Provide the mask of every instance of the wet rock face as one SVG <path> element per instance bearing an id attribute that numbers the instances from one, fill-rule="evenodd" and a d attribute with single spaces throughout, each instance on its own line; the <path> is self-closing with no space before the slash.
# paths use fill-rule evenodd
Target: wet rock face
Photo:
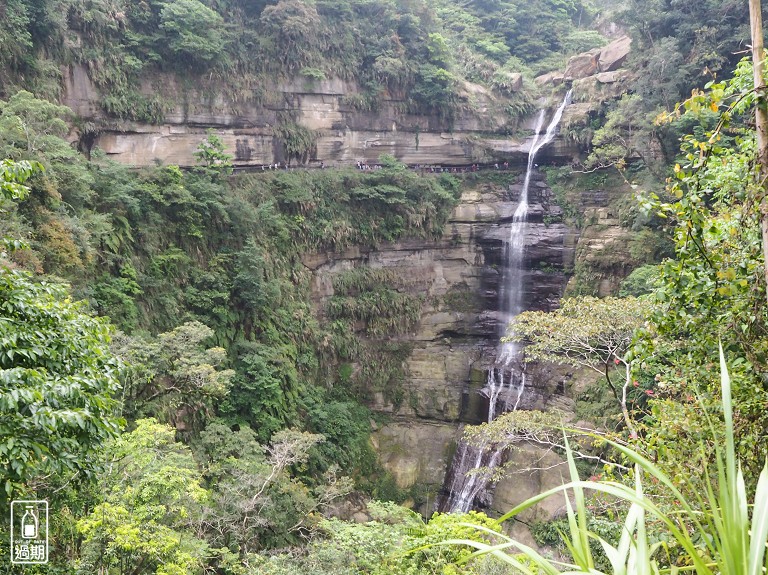
<path id="1" fill-rule="evenodd" d="M 529 193 L 528 222 L 526 228 L 524 260 L 523 309 L 549 311 L 555 308 L 561 295 L 565 280 L 564 271 L 572 266 L 574 251 L 573 247 L 575 239 L 572 233 L 562 222 L 562 210 L 554 201 L 553 194 L 538 172 L 534 172 Z M 485 265 L 483 272 L 483 295 L 489 310 L 497 308 L 500 277 L 499 269 L 504 265 L 504 241 L 508 236 L 511 217 L 517 207 L 522 183 L 510 187 L 507 197 L 497 203 L 496 211 L 502 215 L 494 224 L 487 227 L 477 241 L 483 249 Z"/>
<path id="2" fill-rule="evenodd" d="M 510 187 L 484 182 L 467 191 L 451 217 L 441 241 L 413 240 L 382 245 L 374 250 L 350 249 L 340 253 L 308 254 L 303 262 L 313 273 L 313 301 L 319 313 L 333 293 L 332 275 L 360 266 L 389 268 L 399 276 L 399 290 L 424 297 L 420 320 L 410 332 L 393 339 L 408 343 L 411 350 L 405 362 L 406 380 L 401 401 L 395 404 L 385 392 L 371 393 L 370 407 L 393 416 L 393 420 L 376 433 L 381 463 L 392 472 L 400 487 L 407 488 L 416 483 L 440 486 L 450 459 L 448 452 L 459 436 L 458 425 L 484 421 L 488 411 L 487 400 L 480 392 L 486 381 L 487 370 L 494 364 L 500 332 L 508 319 L 497 312 L 502 249 L 522 189 L 522 173 Z M 529 309 L 554 309 L 566 283 L 566 271 L 572 267 L 574 235 L 562 222 L 562 212 L 540 173 L 533 173 L 529 196 L 530 211 L 526 237 L 525 306 Z M 546 409 L 563 400 L 562 380 L 539 368 L 532 368 L 530 384 L 520 409 Z"/>
<path id="3" fill-rule="evenodd" d="M 629 36 L 622 36 L 603 47 L 594 49 L 571 57 L 568 61 L 564 75 L 565 80 L 573 80 L 582 79 L 596 74 L 615 71 L 621 67 L 629 54 L 632 40 Z M 540 83 L 544 83 L 550 79 L 542 79 Z"/>

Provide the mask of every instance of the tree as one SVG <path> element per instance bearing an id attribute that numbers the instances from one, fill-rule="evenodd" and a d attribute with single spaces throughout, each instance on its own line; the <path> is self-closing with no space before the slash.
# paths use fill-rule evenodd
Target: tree
<path id="1" fill-rule="evenodd" d="M 195 158 L 200 166 L 198 169 L 212 179 L 217 180 L 232 174 L 233 170 L 232 160 L 232 156 L 225 153 L 224 145 L 221 139 L 212 130 L 208 130 L 206 139 L 200 144 L 194 154 Z"/>
<path id="2" fill-rule="evenodd" d="M 300 534 L 305 534 L 314 528 L 319 510 L 332 501 L 349 493 L 354 485 L 350 479 L 338 475 L 333 467 L 311 487 L 298 477 L 292 475 L 291 470 L 306 464 L 314 447 L 324 440 L 324 436 L 287 429 L 275 433 L 270 444 L 264 447 L 256 441 L 256 435 L 251 429 L 244 427 L 234 433 L 228 426 L 213 422 L 201 435 L 199 458 L 206 469 L 207 478 L 213 487 L 211 501 L 206 507 L 202 521 L 210 539 L 216 544 L 239 550 L 242 558 L 259 549 L 296 543 Z"/>
<path id="3" fill-rule="evenodd" d="M 755 127 L 757 142 L 757 159 L 760 176 L 762 199 L 760 205 L 761 215 L 762 213 L 761 224 L 767 302 L 768 300 L 768 112 L 764 67 L 765 53 L 764 48 L 761 4 L 760 0 L 749 0 L 750 21 L 751 27 L 752 49 L 754 88 L 757 96 L 755 103 Z"/>
<path id="4" fill-rule="evenodd" d="M 312 575 L 319 573 L 331 575 L 355 575 L 359 574 L 384 575 L 392 574 L 427 575 L 437 574 L 452 575 L 488 575 L 508 572 L 494 559 L 475 559 L 466 541 L 480 541 L 488 543 L 495 541 L 501 525 L 483 514 L 473 511 L 466 514 L 434 514 L 427 523 L 417 513 L 392 503 L 371 501 L 367 510 L 373 520 L 360 524 L 333 519 L 321 521 L 321 537 L 316 537 L 306 548 L 306 553 L 298 554 L 292 552 L 256 557 L 254 575 Z M 440 545 L 449 539 L 455 545 Z M 467 527 L 468 522 L 473 522 L 475 526 Z"/>
<path id="5" fill-rule="evenodd" d="M 511 341 L 530 342 L 525 349 L 526 361 L 541 360 L 589 368 L 604 376 L 607 383 L 619 403 L 625 424 L 632 437 L 636 438 L 637 432 L 627 406 L 627 393 L 632 382 L 632 373 L 635 360 L 631 350 L 635 332 L 645 325 L 645 318 L 651 307 L 646 300 L 635 298 L 613 298 L 576 297 L 562 300 L 561 307 L 553 312 L 525 312 L 517 316 L 509 328 Z M 623 368 L 624 382 L 620 386 L 611 380 L 611 372 L 619 366 Z"/>
<path id="6" fill-rule="evenodd" d="M 107 471 L 99 483 L 106 497 L 89 515 L 78 522 L 77 526 L 84 539 L 78 573 L 104 573 L 174 575 L 195 572 L 213 554 L 205 541 L 194 536 L 189 528 L 199 518 L 202 505 L 210 495 L 201 485 L 201 477 L 189 448 L 174 441 L 174 430 L 151 419 L 136 421 L 136 429 L 106 446 Z"/>
<path id="7" fill-rule="evenodd" d="M 38 174 L 30 179 L 29 183 L 38 201 L 42 202 L 47 208 L 56 207 L 61 200 L 76 208 L 82 208 L 91 198 L 91 188 L 92 178 L 84 158 L 66 139 L 70 130 L 69 123 L 74 117 L 70 109 L 36 97 L 29 92 L 21 90 L 5 101 L 0 100 L 0 156 L 17 160 L 37 161 L 45 167 L 45 173 Z"/>
<path id="8" fill-rule="evenodd" d="M 41 164 L 37 162 L 23 161 L 15 162 L 9 159 L 4 159 L 0 164 L 0 199 L 9 200 L 23 200 L 29 193 L 29 188 L 24 184 L 34 173 L 43 169 Z"/>
<path id="9" fill-rule="evenodd" d="M 266 6 L 259 18 L 265 32 L 264 43 L 264 53 L 268 62 L 267 67 L 274 70 L 274 62 L 279 63 L 283 69 L 289 72 L 295 72 L 320 60 L 319 55 L 324 51 L 326 30 L 313 2 L 308 2 L 301 0 L 281 0 L 274 5 Z"/>
<path id="10" fill-rule="evenodd" d="M 50 473 L 88 473 L 94 469 L 94 456 L 103 441 L 117 433 L 122 420 L 116 416 L 117 404 L 113 397 L 119 386 L 117 377 L 120 363 L 109 351 L 110 331 L 108 322 L 85 314 L 83 304 L 71 302 L 67 285 L 45 282 L 35 282 L 31 274 L 13 269 L 0 258 L 0 486 L 8 496 Z M 13 162 L 5 159 L 0 165 L 0 199 L 14 200 L 24 198 L 29 191 L 24 182 L 42 167 L 35 162 Z"/>
<path id="11" fill-rule="evenodd" d="M 129 364 L 125 379 L 125 395 L 135 413 L 157 417 L 173 424 L 180 430 L 195 432 L 200 430 L 215 411 L 217 403 L 227 397 L 234 371 L 219 368 L 226 359 L 226 351 L 218 346 L 209 348 L 203 343 L 213 336 L 213 330 L 199 322 L 193 321 L 184 324 L 155 338 L 146 338 L 121 336 L 116 342 L 116 353 Z"/>
<path id="12" fill-rule="evenodd" d="M 103 442 L 118 432 L 122 421 L 116 414 L 117 403 L 113 396 L 119 388 L 118 374 L 120 363 L 109 350 L 110 328 L 106 320 L 93 317 L 84 312 L 84 304 L 71 302 L 67 285 L 34 280 L 32 275 L 0 264 L 0 416 L 0 482 L 8 495 L 48 473 L 89 473 L 96 464 L 94 457 Z"/>
<path id="13" fill-rule="evenodd" d="M 22 200 L 28 196 L 30 189 L 25 183 L 34 173 L 43 170 L 42 165 L 37 162 L 23 161 L 15 162 L 9 159 L 0 161 L 0 200 L 13 201 Z M 6 252 L 10 252 L 25 247 L 25 244 L 16 238 L 6 237 L 0 237 L 0 245 L 4 251 L 0 251 L 0 261 L 6 256 Z M 5 214 L 6 210 L 0 207 L 0 215 Z"/>
<path id="14" fill-rule="evenodd" d="M 197 0 L 176 0 L 162 3 L 159 27 L 167 33 L 167 45 L 180 60 L 192 64 L 196 63 L 207 64 L 223 57 L 225 42 L 224 23 L 223 19 L 218 13 Z"/>
<path id="15" fill-rule="evenodd" d="M 646 439 L 667 467 L 677 466 L 681 477 L 691 473 L 690 458 L 697 453 L 706 419 L 692 397 L 699 396 L 702 403 L 718 405 L 721 401 L 709 381 L 711 358 L 720 344 L 740 359 L 728 365 L 734 376 L 734 403 L 739 415 L 737 441 L 748 484 L 758 473 L 766 455 L 762 438 L 768 417 L 765 408 L 767 393 L 762 377 L 768 365 L 768 344 L 765 265 L 761 234 L 763 189 L 757 159 L 757 141 L 752 121 L 757 98 L 752 64 L 746 57 L 737 67 L 731 81 L 709 84 L 707 91 L 697 91 L 661 121 L 683 119 L 694 127 L 682 140 L 681 153 L 666 190 L 667 202 L 651 194 L 642 204 L 666 219 L 674 240 L 675 258 L 662 263 L 655 293 L 656 311 L 651 318 L 657 336 L 652 342 L 654 357 L 649 363 L 649 373 L 663 393 L 653 402 Z M 712 128 L 711 115 L 717 116 L 716 124 Z"/>

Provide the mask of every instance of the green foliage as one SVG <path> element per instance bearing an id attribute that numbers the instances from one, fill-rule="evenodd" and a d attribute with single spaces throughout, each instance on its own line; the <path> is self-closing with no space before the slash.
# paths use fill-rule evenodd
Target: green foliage
<path id="1" fill-rule="evenodd" d="M 605 41 L 593 31 L 584 29 L 596 14 L 596 9 L 589 3 L 557 0 L 534 4 L 514 0 L 489 2 L 473 2 L 460 5 L 446 1 L 439 2 L 437 11 L 445 27 L 456 40 L 461 40 L 470 49 L 459 52 L 464 64 L 472 66 L 474 73 L 481 77 L 500 64 L 521 72 L 520 62 L 537 74 L 560 68 L 566 57 L 574 53 L 602 45 Z M 494 63 L 489 67 L 486 63 L 478 65 L 473 52 Z"/>
<path id="2" fill-rule="evenodd" d="M 6 4 L 4 8 L 4 16 L 0 30 L 0 61 L 5 69 L 19 69 L 27 58 L 27 51 L 32 48 L 32 39 L 28 28 L 31 24 L 26 3 L 21 0 L 14 0 Z"/>
<path id="3" fill-rule="evenodd" d="M 238 354 L 237 375 L 233 383 L 234 388 L 230 398 L 222 406 L 223 413 L 234 416 L 250 424 L 256 431 L 260 440 L 265 440 L 294 418 L 297 413 L 299 396 L 303 386 L 296 364 L 296 345 L 266 345 L 254 342 L 242 344 Z"/>
<path id="4" fill-rule="evenodd" d="M 83 551 L 77 566 L 78 573 L 139 571 L 161 575 L 183 574 L 200 566 L 212 553 L 209 544 L 183 531 L 200 517 L 202 504 L 207 502 L 209 494 L 201 485 L 201 478 L 188 447 L 174 441 L 173 430 L 150 419 L 137 421 L 135 430 L 126 434 L 107 447 L 108 472 L 99 480 L 106 497 L 89 515 L 78 522 L 77 527 L 83 538 Z"/>
<path id="5" fill-rule="evenodd" d="M 567 54 L 605 43 L 599 34 L 589 29 L 595 11 L 583 1 L 548 0 L 535 9 L 521 0 L 471 3 L 461 7 L 445 0 L 435 3 L 390 1 L 377 4 L 364 0 L 281 0 L 276 2 L 229 0 L 219 2 L 154 0 L 123 6 L 107 0 L 9 1 L 0 26 L 0 68 L 10 81 L 2 87 L 1 98 L 21 87 L 55 97 L 60 89 L 61 65 L 81 64 L 101 93 L 101 109 L 112 117 L 158 124 L 172 107 L 178 91 L 206 94 L 213 90 L 231 95 L 234 102 L 262 102 L 266 95 L 265 80 L 301 77 L 311 82 L 331 77 L 354 81 L 361 90 L 346 101 L 361 111 L 378 110 L 387 99 L 403 99 L 415 111 L 438 115 L 447 128 L 458 110 L 475 105 L 463 89 L 464 79 L 504 90 L 497 72 L 522 72 L 528 77 L 561 66 Z M 176 77 L 173 84 L 164 80 L 170 76 Z M 529 83 L 523 92 L 534 91 Z"/>
<path id="6" fill-rule="evenodd" d="M 6 158 L 0 164 L 0 214 L 5 214 L 8 210 L 4 208 L 4 204 L 25 199 L 31 190 L 25 183 L 33 174 L 43 170 L 43 166 L 37 162 L 21 161 L 15 162 Z M 1 236 L 0 241 L 3 251 L 0 251 L 0 263 L 7 256 L 7 252 L 13 252 L 28 247 L 21 239 L 7 236 Z"/>
<path id="7" fill-rule="evenodd" d="M 26 198 L 29 193 L 29 188 L 24 184 L 33 174 L 43 169 L 42 165 L 37 162 L 21 161 L 15 162 L 5 158 L 0 164 L 0 197 L 4 200 L 22 200 Z"/>
<path id="8" fill-rule="evenodd" d="M 764 567 L 768 534 L 768 461 L 764 463 L 752 497 L 748 498 L 744 477 L 736 452 L 734 417 L 731 384 L 723 351 L 720 347 L 720 364 L 724 433 L 719 433 L 711 414 L 707 419 L 707 433 L 714 446 L 715 479 L 705 474 L 702 489 L 688 497 L 679 488 L 679 482 L 669 476 L 655 463 L 626 445 L 608 442 L 634 465 L 634 487 L 613 481 L 579 481 L 572 450 L 566 445 L 571 482 L 538 495 L 520 504 L 499 520 L 504 521 L 516 516 L 545 498 L 556 493 L 565 494 L 568 528 L 562 535 L 573 560 L 573 564 L 557 564 L 519 542 L 501 535 L 503 542 L 495 547 L 479 540 L 473 543 L 480 556 L 490 554 L 527 573 L 533 573 L 517 555 L 509 554 L 508 548 L 523 552 L 536 569 L 554 574 L 565 572 L 598 572 L 590 540 L 599 542 L 608 561 L 606 572 L 618 575 L 629 573 L 658 573 L 678 570 L 681 564 L 698 575 L 710 575 L 714 573 L 747 574 L 759 573 Z M 629 505 L 617 545 L 613 544 L 591 530 L 588 520 L 585 488 L 615 498 Z M 651 498 L 643 492 L 643 480 L 646 476 L 659 485 L 665 498 Z M 702 441 L 700 455 L 706 467 L 709 456 Z M 447 544 L 468 542 L 448 540 Z M 673 499 L 671 507 L 663 499 Z"/>
<path id="9" fill-rule="evenodd" d="M 361 291 L 353 296 L 333 296 L 328 303 L 328 314 L 331 319 L 348 321 L 362 324 L 365 332 L 369 335 L 397 334 L 406 332 L 412 328 L 420 317 L 423 302 L 420 297 L 409 294 L 399 293 L 386 286 L 377 286 L 377 288 Z"/>
<path id="10" fill-rule="evenodd" d="M 317 133 L 312 130 L 292 121 L 284 120 L 276 125 L 273 130 L 273 134 L 278 140 L 282 148 L 282 155 L 286 158 L 289 163 L 294 160 L 302 164 L 306 164 L 309 159 L 316 153 L 316 147 Z"/>
<path id="11" fill-rule="evenodd" d="M 281 0 L 276 4 L 265 8 L 260 17 L 266 36 L 265 56 L 275 59 L 281 66 L 277 67 L 272 64 L 271 69 L 275 71 L 282 69 L 288 72 L 298 71 L 319 61 L 319 54 L 326 46 L 326 30 L 314 4 L 297 0 Z"/>
<path id="12" fill-rule="evenodd" d="M 531 311 L 520 313 L 510 325 L 511 340 L 531 342 L 525 349 L 526 361 L 543 360 L 578 367 L 586 367 L 604 376 L 607 384 L 619 404 L 626 427 L 632 439 L 637 439 L 637 428 L 628 401 L 628 393 L 631 387 L 633 373 L 637 368 L 638 359 L 633 345 L 637 332 L 645 326 L 646 317 L 653 309 L 646 299 L 609 297 L 601 299 L 585 296 L 561 300 L 561 307 L 550 313 Z M 616 375 L 617 370 L 623 379 L 621 386 L 610 378 Z"/>
<path id="13" fill-rule="evenodd" d="M 637 65 L 645 69 L 648 77 L 654 77 L 654 82 L 637 80 L 635 92 L 642 98 L 669 108 L 689 93 L 692 87 L 701 86 L 707 79 L 704 74 L 728 73 L 736 63 L 739 45 L 748 34 L 748 15 L 747 11 L 731 10 L 718 1 L 705 1 L 692 12 L 683 6 L 657 0 L 632 0 L 627 3 L 621 16 L 622 20 L 632 24 L 636 45 Z"/>
<path id="14" fill-rule="evenodd" d="M 658 265 L 645 265 L 635 269 L 622 283 L 619 292 L 619 297 L 638 297 L 650 293 L 654 290 L 657 279 L 659 278 L 660 270 Z"/>
<path id="15" fill-rule="evenodd" d="M 615 546 L 621 537 L 622 525 L 613 518 L 602 517 L 590 512 L 588 507 L 587 516 L 587 527 L 590 533 L 596 536 L 590 543 L 590 550 L 593 556 L 596 568 L 602 572 L 610 572 L 611 566 L 601 547 L 600 540 L 605 541 L 611 545 Z M 562 518 L 547 522 L 533 523 L 531 533 L 538 545 L 556 549 L 561 554 L 568 554 L 568 547 L 562 534 L 569 531 L 569 522 L 567 518 Z"/>
<path id="16" fill-rule="evenodd" d="M 392 573 L 418 575 L 436 573 L 476 575 L 498 573 L 499 562 L 493 561 L 472 561 L 458 569 L 454 564 L 468 559 L 471 553 L 466 545 L 443 547 L 434 545 L 446 538 L 490 540 L 499 530 L 498 524 L 481 513 L 473 512 L 464 515 L 436 514 L 427 522 L 411 511 L 395 505 L 373 501 L 369 503 L 369 511 L 374 520 L 361 525 L 332 519 L 321 523 L 323 537 L 309 544 L 306 554 L 298 556 L 287 554 L 259 558 L 254 573 L 275 575 L 325 573 L 336 575 L 351 575 L 361 573 L 380 575 Z M 468 521 L 476 525 L 468 526 Z"/>
<path id="17" fill-rule="evenodd" d="M 239 552 L 241 558 L 247 558 L 249 553 L 267 548 L 296 544 L 300 537 L 308 535 L 316 528 L 318 509 L 351 491 L 351 484 L 348 479 L 337 474 L 337 468 L 330 468 L 310 483 L 296 476 L 295 470 L 301 470 L 309 460 L 314 449 L 324 441 L 323 436 L 294 430 L 281 430 L 274 435 L 269 446 L 263 447 L 256 442 L 254 432 L 247 428 L 235 432 L 220 423 L 213 423 L 201 434 L 198 458 L 207 470 L 207 480 L 212 489 L 211 498 L 206 510 L 206 523 L 214 528 L 208 530 L 208 537 L 214 544 L 228 547 Z"/>
<path id="18" fill-rule="evenodd" d="M 199 431 L 214 412 L 217 405 L 227 396 L 235 371 L 219 368 L 226 359 L 226 351 L 222 348 L 208 348 L 203 344 L 213 336 L 213 330 L 198 322 L 188 322 L 170 332 L 151 338 L 120 336 L 114 344 L 115 351 L 129 366 L 123 378 L 124 397 L 127 401 L 128 415 L 134 418 L 150 415 L 173 424 L 178 430 Z"/>
<path id="19" fill-rule="evenodd" d="M 648 433 L 649 441 L 668 456 L 670 474 L 680 474 L 683 462 L 696 452 L 697 440 L 705 424 L 704 415 L 691 400 L 696 394 L 707 400 L 704 405 L 717 404 L 717 391 L 709 383 L 710 359 L 719 343 L 746 359 L 729 366 L 738 384 L 734 386 L 733 395 L 739 433 L 737 448 L 749 482 L 758 476 L 766 452 L 757 444 L 765 426 L 765 410 L 757 406 L 765 403 L 766 391 L 761 375 L 767 363 L 765 287 L 760 225 L 762 193 L 756 163 L 754 133 L 747 127 L 752 76 L 748 64 L 741 64 L 731 82 L 711 85 L 709 92 L 696 92 L 670 115 L 658 119 L 662 122 L 683 121 L 695 128 L 683 139 L 682 152 L 664 195 L 644 194 L 641 198 L 642 207 L 666 219 L 674 240 L 675 258 L 662 263 L 654 296 L 658 303 L 658 312 L 651 318 L 660 336 L 648 342 L 646 353 L 653 356 L 644 377 L 656 380 L 661 401 L 653 412 Z M 670 440 L 673 428 L 680 439 Z"/>
<path id="20" fill-rule="evenodd" d="M 304 77 L 311 81 L 318 81 L 326 79 L 326 74 L 321 70 L 317 68 L 305 67 L 300 70 L 299 74 Z"/>
<path id="21" fill-rule="evenodd" d="M 44 172 L 32 176 L 28 183 L 33 193 L 33 200 L 48 209 L 57 209 L 62 201 L 80 209 L 90 198 L 90 178 L 84 158 L 74 150 L 64 138 L 69 132 L 68 122 L 73 118 L 68 108 L 34 97 L 30 92 L 20 91 L 5 101 L 0 101 L 0 156 L 14 160 L 25 160 L 39 163 L 45 168 Z"/>
<path id="22" fill-rule="evenodd" d="M 190 67 L 201 63 L 205 64 L 221 58 L 225 45 L 224 19 L 219 14 L 198 0 L 175 0 L 161 3 L 159 28 L 166 33 L 168 47 L 181 62 L 187 61 Z"/>
<path id="23" fill-rule="evenodd" d="M 579 195 L 591 187 L 591 182 L 584 182 L 579 174 L 574 174 L 570 168 L 558 168 L 545 166 L 542 168 L 546 176 L 547 182 L 554 193 L 557 205 L 561 207 L 566 222 L 579 228 L 583 227 L 583 216 L 580 206 L 582 199 Z"/>
<path id="24" fill-rule="evenodd" d="M 659 170 L 658 160 L 648 145 L 655 137 L 652 114 L 647 111 L 647 103 L 635 94 L 624 94 L 606 113 L 605 119 L 591 137 L 591 149 L 585 164 L 590 169 L 603 168 L 613 166 L 623 169 L 627 166 L 627 162 L 641 160 L 646 167 L 652 170 Z"/>
<path id="25" fill-rule="evenodd" d="M 119 363 L 109 351 L 109 324 L 85 313 L 83 305 L 71 302 L 67 286 L 46 282 L 35 282 L 30 274 L 2 267 L 0 271 L 0 377 L 2 392 L 0 396 L 0 449 L 2 453 L 2 485 L 7 496 L 24 490 L 25 482 L 53 473 L 92 472 L 95 464 L 94 456 L 104 441 L 117 433 L 121 421 L 116 415 L 116 403 L 113 396 L 119 388 L 118 375 Z"/>
<path id="26" fill-rule="evenodd" d="M 220 178 L 231 175 L 233 171 L 232 156 L 225 153 L 223 141 L 209 129 L 206 139 L 198 147 L 194 155 L 198 163 L 202 172 L 212 178 Z"/>
<path id="27" fill-rule="evenodd" d="M 525 312 L 516 317 L 510 327 L 513 341 L 531 341 L 526 348 L 526 355 L 532 359 L 582 365 L 596 368 L 601 373 L 604 367 L 616 360 L 623 360 L 631 345 L 634 332 L 644 324 L 644 318 L 650 307 L 645 300 L 634 298 L 605 298 L 581 297 L 563 299 L 560 308 L 550 313 L 540 312 Z"/>
<path id="28" fill-rule="evenodd" d="M 592 114 L 590 130 L 594 130 L 593 146 L 587 162 L 590 167 L 633 165 L 636 170 L 639 163 L 656 186 L 663 185 L 666 165 L 674 159 L 678 152 L 680 138 L 693 127 L 683 119 L 661 125 L 651 123 L 654 117 L 708 82 L 728 78 L 741 55 L 739 47 L 749 35 L 749 11 L 730 9 L 730 5 L 715 0 L 705 1 L 692 12 L 685 6 L 662 0 L 631 0 L 620 5 L 605 7 L 607 14 L 614 10 L 613 18 L 627 25 L 633 40 L 632 53 L 625 66 L 631 73 L 628 94 L 605 108 Z"/>
<path id="29" fill-rule="evenodd" d="M 369 441 L 371 425 L 371 414 L 369 410 L 356 402 L 348 401 L 329 401 L 325 398 L 309 398 L 304 402 L 308 415 L 308 429 L 325 437 L 325 441 L 315 448 L 315 460 L 309 461 L 319 469 L 327 469 L 336 464 L 343 472 L 355 472 L 358 477 L 366 478 L 376 470 L 376 455 Z"/>

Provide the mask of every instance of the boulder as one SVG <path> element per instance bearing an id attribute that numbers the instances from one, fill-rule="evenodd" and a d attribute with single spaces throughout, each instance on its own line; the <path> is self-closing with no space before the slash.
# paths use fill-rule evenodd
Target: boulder
<path id="1" fill-rule="evenodd" d="M 625 35 L 613 41 L 604 47 L 591 50 L 574 56 L 569 59 L 565 69 L 564 79 L 568 81 L 586 78 L 601 73 L 612 72 L 621 67 L 630 52 L 631 38 Z M 535 78 L 537 84 L 542 85 L 549 81 L 549 74 Z M 601 81 L 607 83 L 617 81 L 610 76 L 604 76 Z"/>
<path id="2" fill-rule="evenodd" d="M 533 80 L 538 86 L 542 86 L 546 85 L 551 84 L 555 86 L 561 85 L 564 79 L 564 74 L 557 72 L 551 72 L 538 76 Z"/>
<path id="3" fill-rule="evenodd" d="M 576 55 L 570 58 L 566 66 L 565 75 L 565 80 L 572 80 L 584 78 L 591 76 L 600 71 L 599 67 L 599 63 L 602 52 L 600 48 L 596 48 L 587 52 Z"/>
<path id="4" fill-rule="evenodd" d="M 605 84 L 610 84 L 615 83 L 622 82 L 626 80 L 628 76 L 628 72 L 620 70 L 613 70 L 615 71 L 602 72 L 595 75 L 595 79 L 600 83 Z"/>
<path id="5" fill-rule="evenodd" d="M 629 54 L 632 40 L 629 36 L 622 36 L 601 49 L 599 55 L 598 67 L 600 72 L 608 72 L 613 71 L 621 67 Z"/>
<path id="6" fill-rule="evenodd" d="M 504 75 L 508 90 L 512 92 L 516 92 L 520 91 L 523 87 L 523 75 L 520 73 L 506 73 Z"/>
<path id="7" fill-rule="evenodd" d="M 629 76 L 629 72 L 625 70 L 618 70 L 609 72 L 601 72 L 591 76 L 573 81 L 573 98 L 579 102 L 589 103 L 592 107 L 608 100 L 620 97 L 626 90 L 626 82 Z"/>

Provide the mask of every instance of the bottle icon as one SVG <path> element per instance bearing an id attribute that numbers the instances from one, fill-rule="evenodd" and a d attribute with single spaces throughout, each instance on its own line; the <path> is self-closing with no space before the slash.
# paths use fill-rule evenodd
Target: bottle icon
<path id="1" fill-rule="evenodd" d="M 21 521 L 22 533 L 22 538 L 27 539 L 33 539 L 37 538 L 38 530 L 38 519 L 33 510 L 33 506 L 26 506 L 24 514 Z"/>

